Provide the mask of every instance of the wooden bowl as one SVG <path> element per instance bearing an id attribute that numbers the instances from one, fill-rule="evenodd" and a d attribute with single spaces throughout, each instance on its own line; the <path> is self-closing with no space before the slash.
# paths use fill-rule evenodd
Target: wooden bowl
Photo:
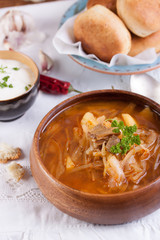
<path id="1" fill-rule="evenodd" d="M 31 107 L 35 100 L 38 93 L 39 83 L 39 72 L 38 68 L 32 59 L 22 53 L 11 50 L 12 51 L 0 51 L 0 59 L 16 60 L 28 66 L 34 74 L 34 82 L 32 87 L 26 92 L 14 98 L 9 99 L 5 100 L 0 100 L 0 121 L 10 121 L 16 119 L 20 117 Z"/>
<path id="2" fill-rule="evenodd" d="M 132 221 L 151 213 L 160 207 L 160 177 L 141 188 L 131 191 L 122 193 L 102 195 L 98 194 L 92 194 L 73 189 L 63 184 L 50 174 L 44 165 L 40 156 L 39 149 L 39 140 L 40 134 L 55 115 L 69 107 L 91 99 L 119 100 L 132 101 L 140 105 L 148 105 L 154 111 L 160 114 L 160 105 L 145 97 L 134 93 L 117 90 L 99 90 L 80 94 L 64 101 L 52 109 L 43 119 L 40 123 L 35 133 L 31 149 L 30 158 L 31 167 L 32 173 L 40 189 L 46 198 L 58 208 L 65 213 L 76 218 L 92 223 L 103 224 L 119 224 Z"/>

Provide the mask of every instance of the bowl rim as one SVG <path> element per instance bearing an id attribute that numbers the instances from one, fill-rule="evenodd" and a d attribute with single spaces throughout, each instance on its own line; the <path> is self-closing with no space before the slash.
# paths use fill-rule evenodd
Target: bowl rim
<path id="1" fill-rule="evenodd" d="M 0 50 L 0 55 L 1 53 L 5 53 L 7 54 L 9 52 L 20 56 L 26 59 L 31 62 L 31 63 L 34 67 L 36 70 L 36 74 L 34 82 L 30 89 L 23 93 L 15 97 L 4 100 L 0 100 L 0 104 L 3 103 L 5 104 L 8 103 L 19 100 L 20 99 L 26 95 L 28 95 L 34 87 L 38 84 L 40 75 L 39 70 L 34 60 L 27 55 L 18 51 L 12 50 Z M 15 58 L 16 59 L 11 59 L 17 61 L 21 62 Z M 10 60 L 9 58 L 7 58 L 9 59 L 5 58 L 6 60 Z M 4 59 L 2 58 L 0 57 L 0 59 Z"/>
<path id="2" fill-rule="evenodd" d="M 146 103 L 146 105 L 153 105 L 154 107 L 159 109 L 158 113 L 160 116 L 160 105 L 151 99 L 139 94 L 123 90 L 108 89 L 106 90 L 98 90 L 90 91 L 73 96 L 61 102 L 51 109 L 43 118 L 40 122 L 35 132 L 33 139 L 33 147 L 38 157 L 36 160 L 39 164 L 40 167 L 43 171 L 49 178 L 52 182 L 56 182 L 56 184 L 75 194 L 77 194 L 81 196 L 88 197 L 96 199 L 98 198 L 103 200 L 110 198 L 115 198 L 120 197 L 118 198 L 125 197 L 134 195 L 132 194 L 137 194 L 144 191 L 149 189 L 158 182 L 160 182 L 160 176 L 156 178 L 150 182 L 146 185 L 136 189 L 131 190 L 131 191 L 116 193 L 105 193 L 107 194 L 90 193 L 86 192 L 75 189 L 66 185 L 54 177 L 48 170 L 45 166 L 40 156 L 39 145 L 39 141 L 41 132 L 47 127 L 54 117 L 55 116 L 61 113 L 61 111 L 65 111 L 67 103 L 70 103 L 70 106 L 74 106 L 71 103 L 75 100 L 81 99 L 81 98 L 89 96 L 96 94 L 102 93 L 106 93 L 124 94 L 129 95 L 133 97 L 138 97 L 139 99 L 143 99 Z M 52 115 L 54 111 L 59 110 L 56 114 Z M 63 105 L 62 109 L 58 110 Z"/>

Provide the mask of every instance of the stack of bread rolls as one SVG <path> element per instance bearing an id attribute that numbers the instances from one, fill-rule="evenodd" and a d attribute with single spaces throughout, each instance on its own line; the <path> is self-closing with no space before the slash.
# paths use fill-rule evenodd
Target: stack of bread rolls
<path id="1" fill-rule="evenodd" d="M 74 35 L 76 41 L 81 41 L 82 47 L 87 54 L 95 54 L 101 61 L 109 62 L 114 55 L 119 53 L 126 54 L 130 56 L 135 56 L 141 52 L 149 48 L 155 48 L 156 52 L 160 52 L 160 0 L 89 0 L 87 4 L 87 9 L 76 17 L 74 24 Z"/>

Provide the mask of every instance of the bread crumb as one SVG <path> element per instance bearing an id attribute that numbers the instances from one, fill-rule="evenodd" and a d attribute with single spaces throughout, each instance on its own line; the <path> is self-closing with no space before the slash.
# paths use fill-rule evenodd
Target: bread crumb
<path id="1" fill-rule="evenodd" d="M 6 144 L 2 143 L 0 143 L 0 163 L 6 163 L 10 160 L 14 160 L 19 158 L 21 154 L 21 149 L 19 148 L 14 148 Z"/>
<path id="2" fill-rule="evenodd" d="M 7 167 L 7 171 L 11 177 L 17 181 L 18 182 L 24 175 L 25 171 L 21 165 L 15 162 L 10 163 Z"/>

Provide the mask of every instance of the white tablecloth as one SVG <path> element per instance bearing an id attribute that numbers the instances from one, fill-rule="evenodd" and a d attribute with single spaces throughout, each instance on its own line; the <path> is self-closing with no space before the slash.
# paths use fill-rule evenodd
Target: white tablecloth
<path id="1" fill-rule="evenodd" d="M 70 217 L 55 208 L 52 204 L 47 201 L 38 188 L 33 178 L 30 170 L 29 155 L 32 139 L 35 131 L 39 123 L 45 114 L 58 103 L 67 98 L 74 95 L 74 93 L 58 96 L 48 95 L 40 92 L 35 103 L 25 115 L 17 120 L 10 122 L 0 122 L 0 142 L 4 142 L 16 147 L 20 147 L 23 151 L 22 158 L 18 162 L 25 168 L 26 172 L 25 176 L 20 182 L 16 183 L 7 176 L 6 169 L 6 165 L 0 165 L 0 240 L 71 240 L 76 238 L 76 240 L 116 240 L 120 239 L 127 240 L 151 239 L 160 240 L 160 209 L 152 214 L 142 219 L 127 224 L 114 226 L 104 226 L 89 224 Z M 129 89 L 129 76 L 114 76 L 97 73 L 86 69 L 78 65 L 67 56 L 60 56 L 52 46 L 52 39 L 58 27 L 61 17 L 65 11 L 74 1 L 64 1 L 62 2 L 53 2 L 24 6 L 18 8 L 33 15 L 40 30 L 46 32 L 48 36 L 45 42 L 28 47 L 24 51 L 38 63 L 38 52 L 40 48 L 49 54 L 54 60 L 54 68 L 51 75 L 60 79 L 70 81 L 74 87 L 82 91 L 111 88 L 113 86 L 119 89 Z M 155 71 L 151 73 L 159 78 L 159 71 Z M 1 9 L 0 14 L 4 13 L 7 9 Z"/>

